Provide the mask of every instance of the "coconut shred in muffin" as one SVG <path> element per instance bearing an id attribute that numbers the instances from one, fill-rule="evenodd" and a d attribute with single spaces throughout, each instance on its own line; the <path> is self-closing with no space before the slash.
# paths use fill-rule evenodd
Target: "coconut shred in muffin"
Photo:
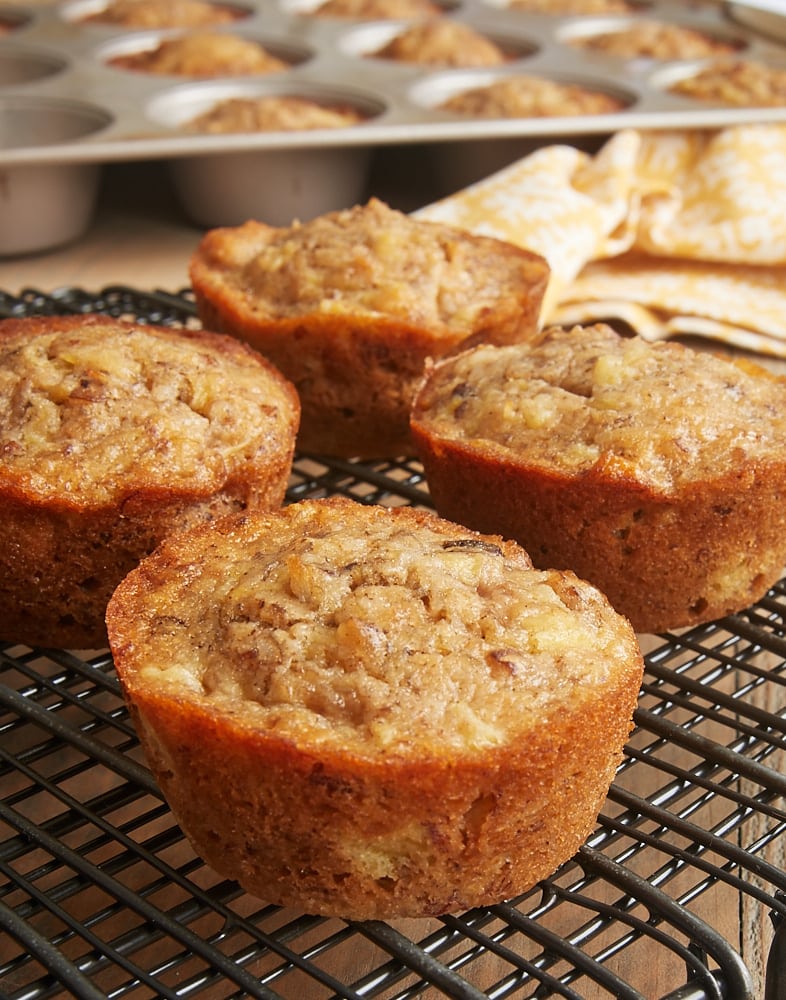
<path id="1" fill-rule="evenodd" d="M 643 666 L 633 631 L 594 588 L 569 573 L 534 571 L 526 554 L 512 542 L 481 536 L 412 507 L 391 509 L 339 499 L 291 504 L 275 514 L 232 516 L 170 540 L 126 579 L 113 596 L 108 615 L 111 646 L 124 692 L 149 761 L 176 816 L 198 853 L 213 867 L 263 899 L 317 913 L 357 919 L 428 915 L 496 902 L 526 890 L 572 855 L 593 827 L 629 733 Z"/>
<path id="2" fill-rule="evenodd" d="M 4 320 L 0 332 L 0 637 L 34 644 L 84 646 L 105 642 L 104 611 L 113 588 L 130 568 L 170 531 L 229 511 L 257 506 L 277 506 L 282 502 L 292 459 L 300 406 L 293 388 L 275 369 L 245 345 L 217 334 L 137 325 L 99 316 Z"/>
<path id="3" fill-rule="evenodd" d="M 410 447 L 408 424 L 410 403 L 427 357 L 439 356 L 473 338 L 504 342 L 529 336 L 536 328 L 549 268 L 541 257 L 508 243 L 410 217 L 373 198 L 366 204 L 279 229 L 256 222 L 209 231 L 192 257 L 190 276 L 203 324 L 247 340 L 286 373 L 299 390 L 303 411 L 299 444 L 302 449 L 341 455 L 392 456 Z"/>
<path id="4" fill-rule="evenodd" d="M 508 61 L 504 51 L 492 40 L 468 25 L 445 18 L 438 18 L 418 23 L 397 34 L 381 48 L 369 54 L 374 57 L 424 65 L 465 67 L 500 65 Z"/>
<path id="5" fill-rule="evenodd" d="M 289 64 L 266 50 L 259 42 L 236 35 L 215 32 L 194 34 L 176 38 L 165 39 L 152 48 L 120 55 L 110 60 L 110 65 L 122 69 L 153 74 L 190 76 L 205 78 L 217 76 L 233 76 L 270 73 L 289 69 Z"/>
<path id="6" fill-rule="evenodd" d="M 596 584 L 639 631 L 657 631 L 709 620 L 750 605 L 779 577 L 786 559 L 786 381 L 756 367 L 689 350 L 681 345 L 621 337 L 606 326 L 547 331 L 537 341 L 509 347 L 481 347 L 435 365 L 426 380 L 413 407 L 413 432 L 437 509 L 444 515 L 483 531 L 495 531 L 520 541 L 538 565 L 570 568 Z"/>

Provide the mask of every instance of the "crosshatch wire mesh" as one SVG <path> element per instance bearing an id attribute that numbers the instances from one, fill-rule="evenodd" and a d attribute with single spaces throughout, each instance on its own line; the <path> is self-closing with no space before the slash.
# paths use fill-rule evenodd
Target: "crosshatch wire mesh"
<path id="1" fill-rule="evenodd" d="M 318 918 L 264 904 L 213 873 L 192 853 L 146 769 L 106 651 L 45 650 L 0 644 L 0 996 L 13 1000 L 56 997 L 99 998 L 347 998 L 564 998 L 642 1000 L 782 1000 L 786 995 L 786 881 L 783 865 L 786 826 L 784 756 L 786 742 L 786 579 L 748 612 L 678 634 L 643 638 L 646 668 L 634 732 L 595 831 L 571 862 L 525 896 L 493 907 L 427 920 L 352 923 Z M 293 468 L 288 500 L 342 494 L 366 503 L 430 505 L 420 465 L 412 460 L 353 463 L 298 455 Z M 0 316 L 100 312 L 149 322 L 195 325 L 191 296 L 111 287 L 95 294 L 69 288 L 49 295 L 30 290 L 16 297 L 0 292 Z"/>

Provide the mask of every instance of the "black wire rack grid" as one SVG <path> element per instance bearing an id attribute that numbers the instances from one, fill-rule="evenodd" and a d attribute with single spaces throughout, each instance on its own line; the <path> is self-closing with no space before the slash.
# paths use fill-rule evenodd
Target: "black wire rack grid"
<path id="1" fill-rule="evenodd" d="M 573 859 L 528 894 L 500 905 L 427 920 L 356 923 L 320 918 L 268 905 L 213 873 L 191 850 L 145 766 L 106 651 L 79 652 L 0 645 L 0 996 L 13 1000 L 44 998 L 259 998 L 270 1000 L 450 997 L 460 1000 L 561 997 L 577 1000 L 782 1000 L 786 995 L 785 752 L 786 744 L 786 579 L 747 612 L 678 634 L 644 637 L 646 669 L 632 737 L 595 830 Z M 431 505 L 421 467 L 413 459 L 359 463 L 297 455 L 287 501 L 340 494 L 365 503 Z M 95 294 L 76 289 L 0 295 L 0 316 L 97 312 L 161 324 L 197 325 L 189 291 L 175 294 L 112 287 Z"/>

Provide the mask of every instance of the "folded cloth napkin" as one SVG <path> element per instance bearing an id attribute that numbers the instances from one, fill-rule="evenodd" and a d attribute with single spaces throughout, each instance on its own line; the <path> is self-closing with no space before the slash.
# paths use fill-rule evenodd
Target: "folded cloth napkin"
<path id="1" fill-rule="evenodd" d="M 786 357 L 786 125 L 753 123 L 711 131 L 620 131 L 593 156 L 567 145 L 547 146 L 468 188 L 419 210 L 416 215 L 502 238 L 544 255 L 553 272 L 543 305 L 542 322 L 566 324 L 618 318 L 648 340 L 686 334 L 720 340 L 737 347 L 777 357 Z"/>

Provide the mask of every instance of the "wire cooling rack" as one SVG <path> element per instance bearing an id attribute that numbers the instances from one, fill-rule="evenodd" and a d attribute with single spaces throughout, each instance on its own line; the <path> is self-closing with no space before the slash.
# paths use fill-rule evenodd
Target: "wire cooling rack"
<path id="1" fill-rule="evenodd" d="M 678 634 L 644 638 L 646 671 L 632 737 L 596 829 L 572 860 L 528 894 L 500 905 L 428 920 L 352 923 L 315 917 L 265 904 L 212 872 L 193 854 L 145 767 L 106 651 L 79 652 L 0 645 L 0 996 L 13 1000 L 41 998 L 282 998 L 286 1000 L 438 997 L 663 1000 L 782 1000 L 786 995 L 785 755 L 786 739 L 786 579 L 748 612 Z M 297 455 L 287 499 L 343 494 L 368 503 L 430 505 L 421 467 L 410 460 L 357 464 Z M 195 324 L 190 296 L 112 288 L 95 295 L 71 288 L 55 293 L 0 294 L 0 316 L 97 312 L 166 324 Z"/>

